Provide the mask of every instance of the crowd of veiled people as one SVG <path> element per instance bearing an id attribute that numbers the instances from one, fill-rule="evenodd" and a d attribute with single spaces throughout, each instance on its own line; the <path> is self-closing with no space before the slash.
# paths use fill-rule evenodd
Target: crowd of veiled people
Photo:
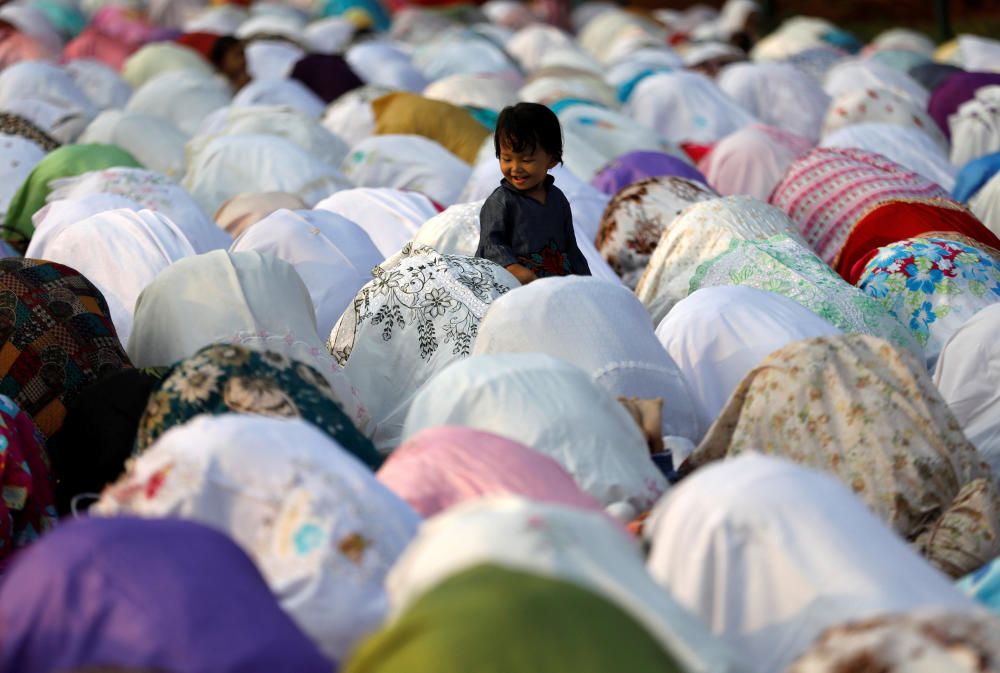
<path id="1" fill-rule="evenodd" d="M 375 0 L 16 0 L 0 6 L 0 673 L 1000 673 L 1000 102 L 1000 42 L 970 34 L 942 44 L 903 26 L 865 41 L 823 19 L 793 16 L 765 35 L 757 2 L 730 0 L 720 9 L 640 10 L 600 1 L 421 5 Z M 566 196 L 565 235 L 581 257 L 572 269 L 544 253 L 507 265 L 483 253 L 490 203 L 498 194 L 530 210 L 497 126 L 516 102 L 540 103 L 557 118 L 562 138 L 541 191 Z"/>

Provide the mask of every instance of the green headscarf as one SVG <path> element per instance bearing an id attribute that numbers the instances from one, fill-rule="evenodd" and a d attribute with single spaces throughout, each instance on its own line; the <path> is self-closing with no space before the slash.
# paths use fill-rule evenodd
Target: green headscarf
<path id="1" fill-rule="evenodd" d="M 332 389 L 320 373 L 308 365 L 270 351 L 258 352 L 237 345 L 215 344 L 176 364 L 167 372 L 159 386 L 151 395 L 139 424 L 135 442 L 135 454 L 143 452 L 168 430 L 202 414 L 246 413 L 282 417 L 302 418 L 326 433 L 345 449 L 375 471 L 383 461 L 370 440 L 359 431 L 335 400 Z"/>
<path id="2" fill-rule="evenodd" d="M 7 212 L 2 233 L 3 238 L 12 242 L 27 242 L 35 232 L 31 217 L 45 205 L 47 197 L 51 191 L 50 182 L 59 178 L 72 177 L 93 171 L 114 167 L 143 168 L 128 152 L 116 146 L 97 144 L 64 145 L 49 153 L 36 166 L 16 193 Z"/>
<path id="3" fill-rule="evenodd" d="M 343 673 L 536 673 L 678 673 L 683 670 L 653 637 L 617 606 L 576 585 L 491 565 L 481 565 L 449 578 L 419 598 L 397 621 L 367 640 L 347 663 Z"/>

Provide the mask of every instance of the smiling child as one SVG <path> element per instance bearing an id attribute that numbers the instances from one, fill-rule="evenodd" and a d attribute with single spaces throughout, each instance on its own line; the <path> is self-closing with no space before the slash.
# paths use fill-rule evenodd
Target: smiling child
<path id="1" fill-rule="evenodd" d="M 547 172 L 562 160 L 562 136 L 558 118 L 550 109 L 540 104 L 522 102 L 501 111 L 494 136 L 494 144 L 503 177 L 501 184 L 485 202 L 480 214 L 481 234 L 476 256 L 491 260 L 503 266 L 524 284 L 545 276 L 590 275 L 589 265 L 577 245 L 569 202 Z"/>

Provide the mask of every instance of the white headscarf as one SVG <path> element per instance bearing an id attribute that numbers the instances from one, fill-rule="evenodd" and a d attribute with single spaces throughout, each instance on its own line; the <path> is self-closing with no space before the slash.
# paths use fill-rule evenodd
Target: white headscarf
<path id="1" fill-rule="evenodd" d="M 585 144 L 599 155 L 600 165 L 574 166 L 572 154 L 566 153 L 567 166 L 580 180 L 589 182 L 606 164 L 623 155 L 635 151 L 657 151 L 677 156 L 683 156 L 683 151 L 673 142 L 666 137 L 634 121 L 625 115 L 596 105 L 574 104 L 562 110 L 558 115 L 564 135 L 574 134 Z"/>
<path id="2" fill-rule="evenodd" d="M 347 47 L 357 30 L 357 26 L 351 21 L 341 16 L 330 16 L 313 21 L 307 25 L 303 32 L 303 37 L 313 52 L 329 54 L 340 53 Z"/>
<path id="3" fill-rule="evenodd" d="M 1000 72 L 1000 42 L 980 35 L 965 34 L 958 36 L 958 51 L 962 67 L 969 71 L 979 71 Z"/>
<path id="4" fill-rule="evenodd" d="M 143 113 L 165 119 L 170 122 L 186 135 L 190 137 L 196 133 L 203 119 L 210 113 L 230 103 L 231 95 L 229 86 L 223 79 L 196 71 L 184 70 L 166 72 L 155 77 L 144 84 L 133 94 L 125 109 L 131 112 Z"/>
<path id="5" fill-rule="evenodd" d="M 287 107 L 297 111 L 312 119 L 322 118 L 326 108 L 325 102 L 304 84 L 294 79 L 278 78 L 257 78 L 245 85 L 233 98 L 232 106 L 236 108 L 245 108 L 257 106 Z"/>
<path id="6" fill-rule="evenodd" d="M 471 169 L 468 164 L 434 141 L 419 135 L 390 135 L 374 135 L 354 145 L 351 153 L 342 164 L 343 172 L 360 187 L 388 187 L 419 192 L 446 206 L 456 202 L 471 173 Z"/>
<path id="7" fill-rule="evenodd" d="M 0 71 L 0 110 L 22 115 L 61 143 L 73 143 L 99 111 L 66 70 L 58 66 L 40 61 L 22 61 L 9 66 Z"/>
<path id="8" fill-rule="evenodd" d="M 350 47 L 344 56 L 345 60 L 358 77 L 367 84 L 371 84 L 388 87 L 392 89 L 419 93 L 430 83 L 412 64 L 410 57 L 401 49 L 389 43 L 383 42 L 363 42 Z"/>
<path id="9" fill-rule="evenodd" d="M 139 89 L 147 82 L 161 74 L 170 71 L 185 70 L 211 77 L 214 72 L 212 65 L 194 50 L 185 46 L 167 41 L 147 44 L 141 47 L 124 62 L 121 72 L 123 79 L 135 89 Z"/>
<path id="10" fill-rule="evenodd" d="M 308 290 L 294 268 L 282 259 L 252 251 L 231 252 L 214 251 L 182 260 L 163 270 L 136 300 L 133 334 L 127 349 L 131 361 L 138 367 L 158 367 L 171 365 L 214 343 L 235 343 L 259 351 L 275 351 L 314 367 L 326 377 L 337 401 L 362 432 L 366 432 L 369 418 L 356 390 L 327 351 L 316 329 L 315 312 Z"/>
<path id="11" fill-rule="evenodd" d="M 755 121 L 753 115 L 724 93 L 713 81 L 702 75 L 691 72 L 672 72 L 652 75 L 642 80 L 634 89 L 626 105 L 626 112 L 638 122 L 656 130 L 673 142 L 711 143 Z"/>
<path id="12" fill-rule="evenodd" d="M 506 73 L 517 74 L 517 67 L 503 50 L 488 39 L 477 34 L 459 29 L 449 31 L 439 32 L 433 40 L 420 46 L 413 53 L 412 63 L 429 82 L 457 73 Z M 393 21 L 398 22 L 398 14 Z"/>
<path id="13" fill-rule="evenodd" d="M 692 440 L 699 443 L 745 375 L 770 354 L 791 342 L 821 336 L 840 334 L 839 329 L 794 301 L 783 296 L 748 287 L 736 286 L 722 286 L 702 289 L 679 301 L 659 324 L 655 334 L 682 374 L 697 413 L 698 433 Z"/>
<path id="14" fill-rule="evenodd" d="M 254 79 L 274 80 L 287 77 L 296 63 L 306 55 L 305 50 L 295 44 L 283 40 L 265 39 L 256 39 L 247 43 L 245 50 L 248 74 Z"/>
<path id="15" fill-rule="evenodd" d="M 908 98 L 887 89 L 879 88 L 864 88 L 852 90 L 842 94 L 832 101 L 828 109 L 823 126 L 822 134 L 824 138 L 850 125 L 868 122 L 878 122 L 916 129 L 928 135 L 942 152 L 947 152 L 949 147 L 948 141 L 937 124 L 924 109 L 918 106 Z"/>
<path id="16" fill-rule="evenodd" d="M 416 532 L 420 517 L 408 505 L 379 482 L 367 467 L 326 434 L 304 420 L 227 414 L 220 416 L 200 416 L 167 432 L 129 466 L 127 473 L 106 491 L 91 512 L 104 516 L 181 517 L 206 524 L 225 532 L 251 556 L 280 604 L 329 658 L 343 661 L 359 640 L 382 625 L 389 608 L 383 584 L 387 574 Z M 201 370 L 214 384 L 218 372 Z M 189 380 L 191 396 L 200 393 L 196 383 Z"/>
<path id="17" fill-rule="evenodd" d="M 422 92 L 425 97 L 458 105 L 465 105 L 499 111 L 518 102 L 517 86 L 507 78 L 485 74 L 464 74 L 460 73 L 437 80 L 426 87 Z"/>
<path id="18" fill-rule="evenodd" d="M 371 85 L 366 85 L 345 93 L 329 105 L 322 121 L 324 127 L 344 139 L 352 146 L 373 135 L 375 127 L 375 117 L 371 102 L 383 96 L 393 92 L 389 88 Z"/>
<path id="19" fill-rule="evenodd" d="M 47 230 L 39 242 L 34 237 L 29 247 L 31 257 L 60 263 L 76 269 L 99 288 L 107 301 L 121 344 L 127 348 L 133 325 L 134 306 L 141 292 L 164 269 L 176 261 L 196 254 L 182 231 L 164 215 L 148 210 L 136 211 L 121 209 L 102 212 L 82 220 L 63 223 Z"/>
<path id="20" fill-rule="evenodd" d="M 128 167 L 112 167 L 50 182 L 51 192 L 47 198 L 49 202 L 65 199 L 71 200 L 102 193 L 121 195 L 144 208 L 162 213 L 178 228 L 182 231 L 196 253 L 228 248 L 232 241 L 231 237 L 216 225 L 185 190 L 174 181 L 153 171 Z"/>
<path id="21" fill-rule="evenodd" d="M 845 127 L 825 137 L 820 147 L 858 148 L 879 154 L 937 184 L 949 192 L 954 188 L 957 170 L 949 161 L 947 156 L 929 135 L 913 128 L 884 123 L 859 123 Z"/>
<path id="22" fill-rule="evenodd" d="M 936 48 L 936 44 L 925 34 L 914 30 L 900 27 L 886 30 L 880 33 L 871 41 L 871 45 L 880 49 L 895 49 L 911 51 L 931 57 Z"/>
<path id="23" fill-rule="evenodd" d="M 918 107 L 926 109 L 931 95 L 921 84 L 905 73 L 888 65 L 875 61 L 857 58 L 843 61 L 835 65 L 827 72 L 824 83 L 824 89 L 828 95 L 835 98 L 854 90 L 861 89 L 878 88 L 887 89 L 910 100 Z"/>
<path id="24" fill-rule="evenodd" d="M 245 135 L 269 135 L 281 137 L 293 143 L 313 157 L 332 166 L 339 166 L 350 150 L 348 145 L 342 138 L 325 128 L 315 119 L 295 108 L 281 105 L 255 105 L 248 107 L 233 106 L 222 108 L 206 118 L 197 135 L 188 142 L 186 150 L 189 156 L 195 156 L 213 140 L 222 136 Z"/>
<path id="25" fill-rule="evenodd" d="M 372 270 L 373 279 L 363 287 L 331 332 L 328 347 L 356 386 L 377 427 L 373 439 L 377 448 L 385 454 L 399 445 L 409 406 L 418 389 L 435 374 L 452 363 L 469 355 L 481 321 L 489 305 L 498 297 L 519 285 L 514 277 L 500 266 L 480 258 L 440 254 L 429 248 L 406 246 L 401 253 Z"/>
<path id="26" fill-rule="evenodd" d="M 571 276 L 538 280 L 494 302 L 481 325 L 473 354 L 510 353 L 546 353 L 565 360 L 587 372 L 595 382 L 617 397 L 663 398 L 662 435 L 688 438 L 696 443 L 700 438 L 696 409 L 677 365 L 658 343 L 648 313 L 631 292 L 619 283 L 612 284 L 593 278 Z"/>
<path id="27" fill-rule="evenodd" d="M 828 627 L 863 618 L 932 607 L 946 608 L 965 614 L 978 608 L 882 523 L 837 479 L 779 459 L 750 453 L 701 470 L 685 480 L 657 505 L 643 532 L 652 545 L 647 565 L 656 582 L 669 591 L 756 673 L 780 672 L 812 645 L 814 639 Z"/>
<path id="28" fill-rule="evenodd" d="M 414 236 L 422 224 L 439 212 L 427 196 L 414 192 L 388 188 L 354 188 L 337 192 L 316 205 L 316 210 L 324 210 L 338 214 L 358 224 L 369 236 L 384 258 L 389 258 L 398 253 Z"/>
<path id="29" fill-rule="evenodd" d="M 21 136 L 0 133 L 0 213 L 5 215 L 12 199 L 35 167 L 44 157 L 47 152 L 35 143 Z"/>
<path id="30" fill-rule="evenodd" d="M 951 160 L 954 165 L 961 166 L 977 158 L 1000 151 L 1000 86 L 993 85 L 978 88 L 973 99 L 962 104 L 956 113 L 952 114 L 948 121 L 952 137 Z"/>
<path id="31" fill-rule="evenodd" d="M 422 595 L 446 579 L 479 564 L 490 563 L 576 584 L 607 598 L 643 625 L 681 665 L 686 672 L 717 673 L 739 670 L 727 649 L 669 595 L 656 585 L 646 571 L 635 543 L 603 515 L 563 505 L 534 502 L 517 496 L 495 496 L 466 502 L 425 522 L 386 580 L 393 615 L 401 614 Z"/>
<path id="32" fill-rule="evenodd" d="M 736 63 L 723 69 L 717 80 L 720 88 L 753 115 L 768 125 L 789 131 L 812 141 L 819 139 L 823 120 L 831 99 L 808 74 L 789 64 L 779 63 Z"/>
<path id="33" fill-rule="evenodd" d="M 652 315 L 654 325 L 658 324 L 677 302 L 687 296 L 691 280 L 699 265 L 728 250 L 734 240 L 752 240 L 765 238 L 784 233 L 806 246 L 794 222 L 780 210 L 750 197 L 738 196 L 698 202 L 683 212 L 665 229 L 636 290 L 636 294 Z"/>
<path id="34" fill-rule="evenodd" d="M 90 123 L 77 141 L 82 144 L 97 143 L 117 146 L 127 151 L 144 166 L 159 173 L 179 179 L 184 175 L 186 163 L 184 149 L 187 137 L 168 120 L 142 113 L 128 112 L 118 109 L 110 109 L 102 112 Z"/>
<path id="35" fill-rule="evenodd" d="M 131 86 L 113 69 L 102 62 L 89 59 L 75 59 L 64 64 L 64 69 L 99 110 L 106 110 L 113 108 L 124 108 L 133 92 Z"/>
<path id="36" fill-rule="evenodd" d="M 541 23 L 535 22 L 520 29 L 510 38 L 505 46 L 508 53 L 515 58 L 526 71 L 531 71 L 538 68 L 547 52 L 560 48 L 572 48 L 574 44 L 573 37 L 556 27 Z"/>
<path id="37" fill-rule="evenodd" d="M 562 360 L 543 354 L 517 354 L 477 355 L 453 364 L 438 374 L 418 392 L 409 409 L 403 434 L 405 439 L 426 428 L 444 425 L 458 425 L 491 432 L 520 442 L 554 459 L 573 477 L 577 484 L 620 520 L 629 520 L 649 509 L 668 487 L 666 480 L 651 459 L 645 438 L 628 411 L 609 393 L 593 382 L 586 372 Z"/>
<path id="38" fill-rule="evenodd" d="M 969 207 L 978 218 L 993 232 L 1000 235 L 1000 173 L 996 173 L 969 201 Z"/>
<path id="39" fill-rule="evenodd" d="M 934 373 L 933 380 L 945 401 L 961 425 L 966 436 L 976 447 L 981 457 L 990 464 L 995 474 L 1000 475 L 1000 384 L 1000 344 L 995 337 L 1000 327 L 1000 305 L 995 304 L 979 311 L 950 336 L 941 351 Z"/>
<path id="40" fill-rule="evenodd" d="M 290 141 L 278 136 L 258 134 L 239 134 L 216 138 L 190 158 L 188 172 L 182 184 L 206 211 L 214 213 L 226 200 L 240 193 L 281 191 L 296 195 L 310 206 L 337 191 L 351 186 L 349 180 L 336 168 L 314 157 Z"/>
<path id="41" fill-rule="evenodd" d="M 359 291 L 371 277 L 371 269 L 383 261 L 383 257 L 367 235 L 358 225 L 345 218 L 325 210 L 289 210 L 281 209 L 260 220 L 240 236 L 231 247 L 231 251 L 254 250 L 263 254 L 273 255 L 293 265 L 308 289 L 315 307 L 318 332 L 322 335 L 329 333 Z"/>

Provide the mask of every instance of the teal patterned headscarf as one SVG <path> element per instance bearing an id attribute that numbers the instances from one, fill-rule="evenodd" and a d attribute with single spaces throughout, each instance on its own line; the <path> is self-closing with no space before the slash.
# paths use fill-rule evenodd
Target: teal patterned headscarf
<path id="1" fill-rule="evenodd" d="M 169 429 L 202 414 L 219 415 L 232 412 L 281 417 L 302 418 L 325 432 L 374 471 L 381 465 L 382 459 L 369 439 L 362 434 L 336 402 L 331 388 L 324 377 L 314 368 L 278 353 L 253 351 L 237 345 L 217 344 L 207 347 L 175 365 L 168 371 L 158 389 L 153 392 L 140 422 L 135 445 L 135 454 L 142 453 Z"/>

